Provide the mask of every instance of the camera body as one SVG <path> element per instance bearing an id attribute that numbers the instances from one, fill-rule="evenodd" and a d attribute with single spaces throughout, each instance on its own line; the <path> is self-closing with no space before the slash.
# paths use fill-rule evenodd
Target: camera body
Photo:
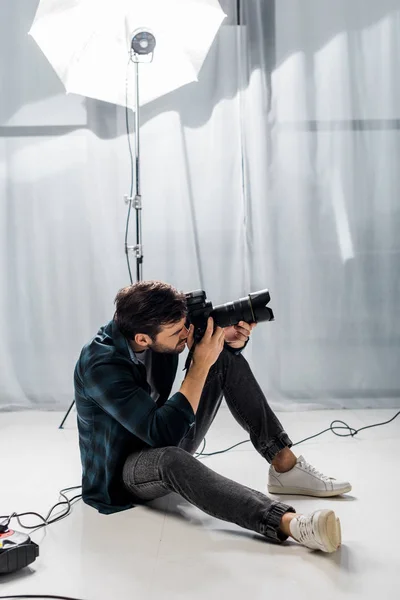
<path id="1" fill-rule="evenodd" d="M 214 320 L 215 325 L 223 328 L 236 325 L 241 321 L 249 323 L 256 323 L 270 321 L 274 321 L 274 314 L 272 310 L 268 305 L 271 299 L 269 291 L 265 289 L 251 294 L 236 301 L 214 307 L 212 303 L 207 300 L 206 292 L 201 290 L 194 291 L 186 294 L 188 314 L 187 326 L 193 323 L 194 329 L 194 338 L 195 342 L 201 340 L 204 335 L 210 315 Z"/>

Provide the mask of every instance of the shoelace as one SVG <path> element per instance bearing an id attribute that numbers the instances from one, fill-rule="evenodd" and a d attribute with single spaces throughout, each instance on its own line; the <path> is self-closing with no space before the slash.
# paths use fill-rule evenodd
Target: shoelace
<path id="1" fill-rule="evenodd" d="M 316 476 L 326 482 L 332 481 L 330 480 L 333 479 L 323 474 L 316 469 L 311 465 L 304 460 L 301 463 L 302 467 L 307 471 L 315 476 Z"/>
<path id="2" fill-rule="evenodd" d="M 308 542 L 316 542 L 312 522 L 313 521 L 309 518 L 303 516 L 298 518 L 298 524 L 299 542 L 303 543 Z"/>

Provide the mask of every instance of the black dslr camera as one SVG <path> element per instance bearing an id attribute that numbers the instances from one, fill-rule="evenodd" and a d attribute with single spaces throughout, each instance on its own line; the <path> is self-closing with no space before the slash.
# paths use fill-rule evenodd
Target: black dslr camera
<path id="1" fill-rule="evenodd" d="M 206 292 L 199 290 L 186 294 L 188 313 L 187 326 L 194 324 L 194 339 L 195 343 L 199 342 L 203 337 L 207 327 L 208 318 L 211 316 L 214 320 L 215 325 L 223 328 L 238 324 L 241 320 L 248 323 L 257 323 L 261 322 L 274 321 L 274 315 L 272 310 L 267 306 L 271 298 L 268 290 L 264 290 L 250 294 L 246 297 L 234 302 L 224 304 L 214 308 L 211 302 L 207 301 Z"/>

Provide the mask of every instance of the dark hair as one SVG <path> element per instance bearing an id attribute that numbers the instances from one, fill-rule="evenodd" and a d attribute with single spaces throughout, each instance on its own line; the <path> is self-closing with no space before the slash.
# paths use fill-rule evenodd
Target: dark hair
<path id="1" fill-rule="evenodd" d="M 186 316 L 187 312 L 186 296 L 171 285 L 157 281 L 147 281 L 134 284 L 120 290 L 115 299 L 116 309 L 114 317 L 122 334 L 130 340 L 134 339 L 136 334 L 140 333 L 149 335 L 154 342 L 163 325 L 176 323 Z"/>

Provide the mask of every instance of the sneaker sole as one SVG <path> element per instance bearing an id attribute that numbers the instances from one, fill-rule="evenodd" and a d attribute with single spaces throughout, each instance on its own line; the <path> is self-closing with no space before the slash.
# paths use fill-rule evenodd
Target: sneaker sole
<path id="1" fill-rule="evenodd" d="M 312 490 L 304 488 L 286 487 L 268 486 L 268 491 L 270 494 L 285 495 L 301 495 L 317 497 L 333 497 L 347 493 L 351 491 L 352 489 L 351 485 L 338 490 Z"/>
<path id="2" fill-rule="evenodd" d="M 330 553 L 336 552 L 341 545 L 342 541 L 340 520 L 336 516 L 334 512 L 330 510 L 322 510 L 318 519 L 318 531 L 323 544 L 325 552 Z"/>

